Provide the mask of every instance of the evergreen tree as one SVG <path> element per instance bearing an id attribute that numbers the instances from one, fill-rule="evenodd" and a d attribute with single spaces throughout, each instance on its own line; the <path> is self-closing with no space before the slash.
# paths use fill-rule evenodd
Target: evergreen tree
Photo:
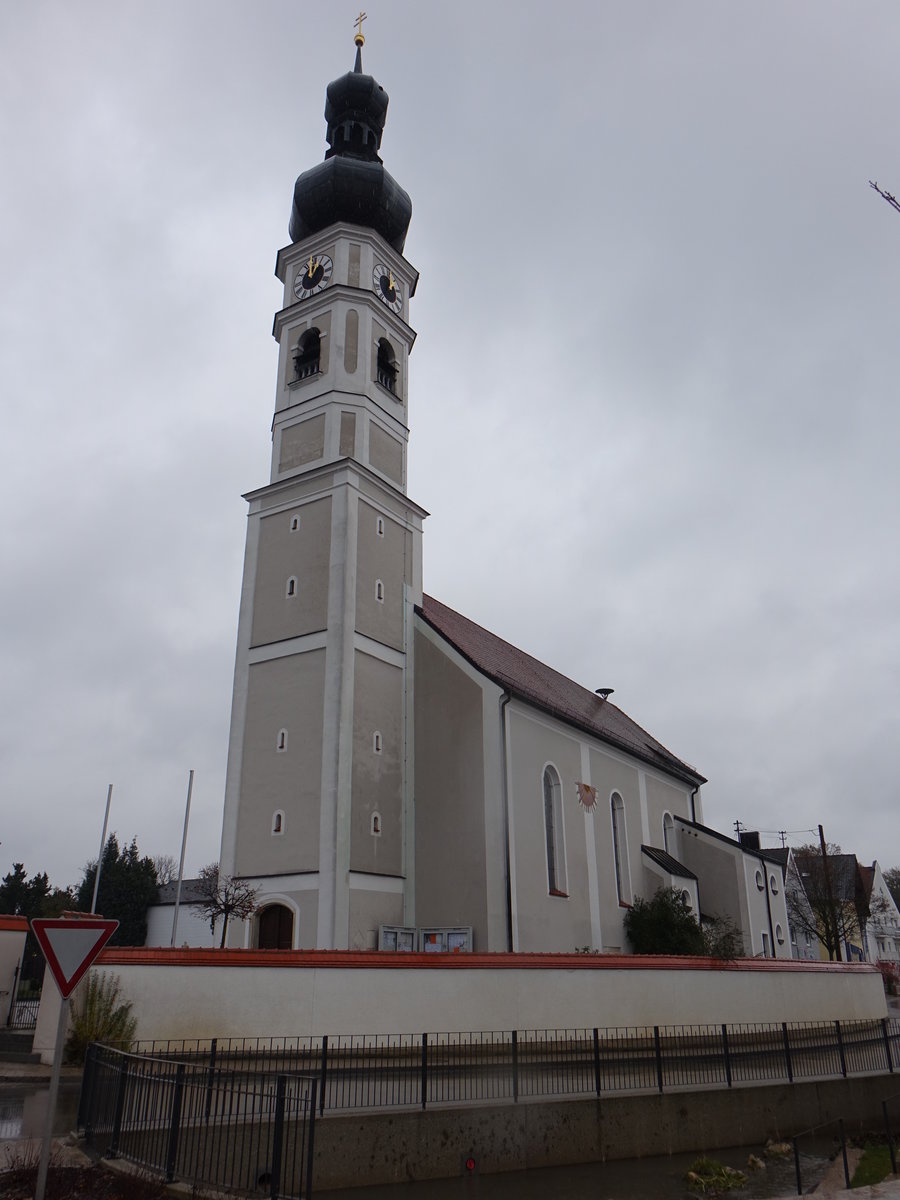
<path id="1" fill-rule="evenodd" d="M 75 900 L 71 889 L 51 887 L 47 873 L 36 873 L 29 881 L 23 863 L 14 863 L 13 868 L 0 882 L 0 913 L 24 916 L 30 920 L 35 917 L 53 917 L 74 906 Z"/>
<path id="2" fill-rule="evenodd" d="M 153 860 L 148 856 L 141 856 L 135 837 L 121 852 L 115 832 L 109 836 L 103 854 L 96 910 L 106 918 L 119 920 L 119 926 L 110 944 L 134 946 L 144 946 L 147 930 L 147 909 L 157 898 L 157 878 Z M 96 872 L 96 863 L 92 862 L 85 867 L 84 877 L 78 892 L 77 903 L 80 910 L 86 912 L 90 910 Z"/>

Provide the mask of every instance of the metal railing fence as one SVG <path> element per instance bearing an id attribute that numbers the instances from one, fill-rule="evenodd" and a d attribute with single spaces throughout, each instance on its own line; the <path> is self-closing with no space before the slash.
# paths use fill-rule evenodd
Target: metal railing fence
<path id="1" fill-rule="evenodd" d="M 886 1019 L 842 1022 L 673 1026 L 375 1035 L 139 1042 L 132 1049 L 138 1054 L 229 1073 L 234 1077 L 286 1074 L 317 1077 L 319 1112 L 514 1100 L 527 1097 L 602 1094 L 640 1090 L 678 1090 L 892 1072 L 900 1061 L 900 1021 Z"/>
<path id="2" fill-rule="evenodd" d="M 848 1142 L 844 1118 L 839 1118 L 802 1131 L 791 1138 L 795 1171 L 797 1195 L 804 1194 L 803 1164 L 805 1148 L 811 1144 L 822 1143 L 827 1134 L 838 1141 L 841 1156 L 844 1182 L 848 1190 L 851 1186 L 852 1175 L 848 1154 Z M 865 1143 L 881 1141 L 886 1145 L 892 1174 L 897 1174 L 898 1158 L 894 1131 L 900 1126 L 900 1093 L 895 1093 L 881 1101 L 882 1123 L 883 1129 L 871 1129 L 865 1137 Z M 807 1170 L 807 1183 L 810 1174 Z"/>
<path id="3" fill-rule="evenodd" d="M 269 1196 L 274 1200 L 312 1195 L 312 1166 L 318 1078 L 278 1071 L 239 1071 L 199 1062 L 129 1053 L 94 1044 L 87 1051 L 77 1122 L 92 1150 L 111 1158 L 121 1157 L 166 1180 Z"/>

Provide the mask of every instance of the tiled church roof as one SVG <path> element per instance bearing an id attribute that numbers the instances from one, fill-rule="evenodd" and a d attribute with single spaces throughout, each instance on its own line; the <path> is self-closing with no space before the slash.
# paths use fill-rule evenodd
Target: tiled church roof
<path id="1" fill-rule="evenodd" d="M 612 703 L 578 684 L 426 594 L 416 611 L 432 629 L 457 650 L 473 667 L 516 697 L 692 785 L 707 782 L 696 770 L 676 757 Z"/>

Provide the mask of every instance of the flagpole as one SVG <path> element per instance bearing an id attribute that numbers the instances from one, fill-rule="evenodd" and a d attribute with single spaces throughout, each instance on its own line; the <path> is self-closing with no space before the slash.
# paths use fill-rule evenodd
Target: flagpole
<path id="1" fill-rule="evenodd" d="M 192 791 L 194 776 L 194 770 L 190 768 L 187 794 L 182 843 L 177 882 L 171 939 L 170 946 L 175 946 L 178 919 L 187 840 Z"/>
<path id="2" fill-rule="evenodd" d="M 101 838 L 94 883 L 93 896 L 90 911 L 91 915 L 96 912 L 99 884 L 106 838 L 113 786 L 110 782 L 108 789 L 103 827 Z"/>

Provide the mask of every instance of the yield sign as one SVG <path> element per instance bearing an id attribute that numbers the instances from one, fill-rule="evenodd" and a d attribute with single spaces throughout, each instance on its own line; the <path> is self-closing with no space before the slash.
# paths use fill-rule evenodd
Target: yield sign
<path id="1" fill-rule="evenodd" d="M 118 927 L 118 921 L 99 918 L 73 919 L 34 918 L 31 926 L 53 975 L 63 999 L 67 999 Z"/>

